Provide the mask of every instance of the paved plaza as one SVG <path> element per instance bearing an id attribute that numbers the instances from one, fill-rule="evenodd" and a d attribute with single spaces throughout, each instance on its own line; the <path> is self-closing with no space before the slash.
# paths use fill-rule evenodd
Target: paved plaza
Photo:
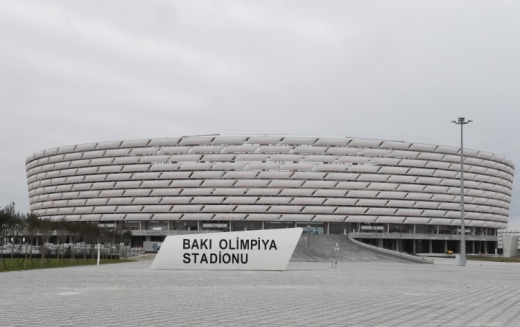
<path id="1" fill-rule="evenodd" d="M 499 326 L 520 326 L 520 264 L 469 261 L 467 267 L 456 267 L 453 259 L 437 259 L 434 265 L 403 262 L 340 262 L 337 269 L 331 269 L 329 262 L 291 262 L 286 272 L 201 271 L 156 271 L 148 269 L 152 261 L 145 261 L 99 266 L 90 266 L 0 273 L 0 326 L 253 326 Z"/>

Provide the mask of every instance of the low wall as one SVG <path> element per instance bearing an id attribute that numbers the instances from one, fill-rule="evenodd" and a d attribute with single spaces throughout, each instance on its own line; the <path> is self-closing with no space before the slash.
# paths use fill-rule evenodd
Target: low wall
<path id="1" fill-rule="evenodd" d="M 348 239 L 355 244 L 362 247 L 376 251 L 382 253 L 394 256 L 399 257 L 418 262 L 423 263 L 433 264 L 434 260 L 429 258 L 421 257 L 416 256 L 391 250 L 367 244 L 360 241 L 354 239 L 349 235 L 348 234 Z"/>

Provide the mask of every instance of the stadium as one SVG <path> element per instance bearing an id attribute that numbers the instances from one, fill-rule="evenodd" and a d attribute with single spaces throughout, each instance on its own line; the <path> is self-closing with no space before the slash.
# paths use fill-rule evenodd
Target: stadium
<path id="1" fill-rule="evenodd" d="M 134 245 L 142 245 L 144 241 L 161 241 L 169 234 L 302 227 L 309 233 L 324 234 L 344 234 L 366 243 L 408 253 L 435 253 L 458 252 L 460 241 L 460 148 L 390 140 L 276 135 L 203 135 L 171 138 L 115 141 L 66 146 L 41 151 L 26 158 L 26 167 L 31 211 L 42 218 L 59 219 L 95 223 L 104 228 L 132 230 Z M 497 230 L 507 227 L 513 180 L 514 166 L 512 161 L 498 155 L 464 148 L 465 227 L 467 253 L 494 253 L 497 247 Z"/>

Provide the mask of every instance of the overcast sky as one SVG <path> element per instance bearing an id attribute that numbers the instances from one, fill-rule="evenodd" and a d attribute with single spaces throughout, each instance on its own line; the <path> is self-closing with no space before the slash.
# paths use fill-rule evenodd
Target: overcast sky
<path id="1" fill-rule="evenodd" d="M 331 136 L 352 136 L 460 146 L 459 128 L 449 122 L 462 115 L 475 121 L 465 128 L 465 147 L 498 153 L 520 164 L 520 1 L 300 1 L 39 1 L 3 0 L 0 4 L 0 206 L 14 200 L 21 211 L 29 210 L 24 159 L 33 152 L 64 145 L 101 141 L 217 133 L 223 134 L 274 133 Z M 512 201 L 510 228 L 520 229 L 520 194 L 517 176 Z"/>

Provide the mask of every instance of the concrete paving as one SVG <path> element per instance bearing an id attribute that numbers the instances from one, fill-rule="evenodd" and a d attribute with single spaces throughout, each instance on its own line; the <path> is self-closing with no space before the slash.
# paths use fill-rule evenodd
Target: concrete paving
<path id="1" fill-rule="evenodd" d="M 337 269 L 331 269 L 328 262 L 291 262 L 286 272 L 200 271 L 153 271 L 148 269 L 152 261 L 144 261 L 119 264 L 0 273 L 0 326 L 328 326 L 332 325 L 345 326 L 520 326 L 520 263 L 493 263 L 469 261 L 466 267 L 455 266 L 454 259 L 436 259 L 436 264 L 430 265 L 401 262 L 340 262 Z"/>

